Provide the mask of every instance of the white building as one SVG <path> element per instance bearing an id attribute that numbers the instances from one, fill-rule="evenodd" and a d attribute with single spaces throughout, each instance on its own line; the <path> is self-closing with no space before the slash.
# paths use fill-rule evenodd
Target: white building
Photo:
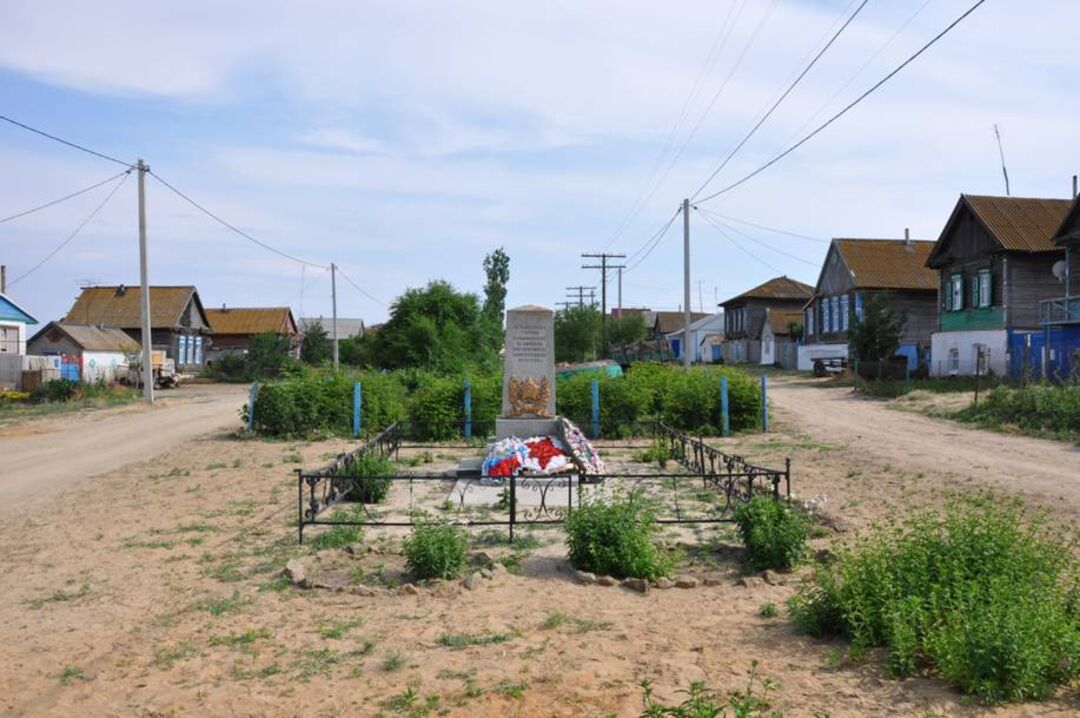
<path id="1" fill-rule="evenodd" d="M 697 363 L 710 363 L 720 361 L 719 351 L 713 351 L 714 338 L 722 337 L 724 333 L 724 317 L 723 312 L 718 312 L 697 319 L 690 324 L 691 354 L 691 361 Z M 684 338 L 684 330 L 677 330 L 664 335 L 672 349 L 675 359 L 682 360 L 681 344 Z"/>
<path id="2" fill-rule="evenodd" d="M 28 349 L 32 354 L 59 358 L 61 378 L 88 383 L 104 382 L 113 384 L 126 376 L 129 363 L 128 358 L 139 353 L 141 345 L 119 328 L 58 322 L 50 322 L 29 340 Z"/>

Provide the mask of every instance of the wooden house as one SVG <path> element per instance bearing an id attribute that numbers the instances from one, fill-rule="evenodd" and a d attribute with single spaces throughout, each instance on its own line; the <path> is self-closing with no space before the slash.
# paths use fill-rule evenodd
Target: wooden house
<path id="1" fill-rule="evenodd" d="M 938 297 L 938 327 L 932 337 L 931 375 L 973 375 L 977 371 L 999 374 L 1042 376 L 1045 336 L 1040 320 L 1040 303 L 1061 295 L 1062 287 L 1052 270 L 1056 262 L 1065 258 L 1064 248 L 1054 242 L 1070 208 L 1070 200 L 984 196 L 961 195 L 926 264 L 939 272 Z"/>
<path id="2" fill-rule="evenodd" d="M 1068 213 L 1055 234 L 1054 244 L 1064 250 L 1064 256 L 1052 268 L 1052 273 L 1059 281 L 1057 296 L 1043 300 L 1040 305 L 1040 322 L 1042 326 L 1047 353 L 1048 375 L 1053 378 L 1077 380 L 1080 376 L 1080 196 L 1074 200 Z"/>
<path id="3" fill-rule="evenodd" d="M 59 357 L 61 378 L 88 383 L 102 382 L 113 383 L 126 378 L 130 357 L 137 355 L 141 345 L 120 328 L 67 323 L 54 321 L 49 323 L 28 341 L 28 350 L 31 354 L 50 357 Z"/>
<path id="4" fill-rule="evenodd" d="M 653 323 L 651 327 L 651 338 L 656 340 L 663 347 L 667 347 L 672 356 L 681 357 L 683 338 L 682 332 L 685 328 L 685 317 L 683 311 L 654 311 L 653 316 Z M 710 315 L 702 312 L 691 312 L 691 324 Z"/>
<path id="5" fill-rule="evenodd" d="M 799 310 L 774 310 L 766 309 L 766 320 L 762 332 L 760 364 L 764 366 L 776 366 L 786 369 L 796 369 L 798 349 L 801 345 L 802 332 L 804 328 L 803 312 Z"/>
<path id="6" fill-rule="evenodd" d="M 150 291 L 151 349 L 165 351 L 166 356 L 174 360 L 178 372 L 197 373 L 204 369 L 206 341 L 213 331 L 195 287 L 191 286 L 151 286 Z M 115 286 L 85 287 L 62 321 L 69 324 L 95 325 L 120 328 L 137 342 L 141 342 L 141 291 L 139 287 Z"/>
<path id="7" fill-rule="evenodd" d="M 723 358 L 726 363 L 761 363 L 761 340 L 766 321 L 767 310 L 782 311 L 800 310 L 814 294 L 814 287 L 784 276 L 774 278 L 720 304 L 724 311 L 724 326 Z"/>
<path id="8" fill-rule="evenodd" d="M 929 364 L 932 334 L 937 327 L 937 273 L 926 266 L 926 261 L 934 247 L 934 241 L 903 239 L 837 238 L 832 241 L 822 266 L 812 299 L 804 308 L 804 344 L 799 350 L 798 369 L 809 372 L 817 361 L 831 359 L 846 359 L 848 355 L 848 331 L 853 321 L 862 319 L 865 302 L 874 295 L 885 294 L 892 309 L 902 312 L 906 317 L 897 354 L 905 356 L 912 371 Z"/>
<path id="9" fill-rule="evenodd" d="M 244 308 L 239 307 L 233 308 L 223 306 L 219 309 L 207 309 L 206 314 L 214 333 L 207 351 L 207 364 L 213 363 L 218 357 L 227 352 L 246 353 L 253 338 L 260 334 L 272 334 L 288 338 L 290 342 L 290 355 L 297 356 L 299 349 L 300 333 L 290 308 L 286 307 Z M 341 328 L 339 319 L 339 333 Z"/>

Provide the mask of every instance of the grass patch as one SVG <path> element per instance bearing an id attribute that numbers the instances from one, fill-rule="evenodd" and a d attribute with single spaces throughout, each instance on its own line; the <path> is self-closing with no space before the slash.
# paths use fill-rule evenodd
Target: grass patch
<path id="1" fill-rule="evenodd" d="M 839 635 L 849 639 L 855 652 L 883 645 L 887 650 L 889 671 L 899 677 L 929 670 L 986 703 L 1047 698 L 1059 685 L 1066 685 L 1080 677 L 1080 574 L 1075 556 L 1075 534 L 1069 529 L 1049 529 L 1045 515 L 1029 515 L 1018 500 L 987 495 L 950 497 L 943 511 L 923 510 L 903 520 L 893 520 L 862 539 L 855 547 L 839 547 L 836 562 L 818 569 L 815 583 L 804 586 L 788 603 L 796 628 L 815 636 Z"/>
<path id="2" fill-rule="evenodd" d="M 567 625 L 571 625 L 577 632 L 588 632 L 594 630 L 602 630 L 611 628 L 613 624 L 609 622 L 583 618 L 557 611 L 550 611 L 540 625 L 540 629 L 551 630 Z"/>
<path id="3" fill-rule="evenodd" d="M 384 672 L 395 672 L 403 668 L 406 662 L 406 656 L 399 651 L 393 651 L 385 657 L 381 667 Z"/>
<path id="4" fill-rule="evenodd" d="M 26 605 L 32 609 L 38 609 L 50 604 L 68 602 L 77 600 L 87 596 L 90 590 L 89 584 L 83 583 L 77 591 L 67 591 L 59 589 L 45 596 L 27 600 Z"/>
<path id="5" fill-rule="evenodd" d="M 248 648 L 258 640 L 272 638 L 272 631 L 268 628 L 264 627 L 259 629 L 251 628 L 241 633 L 220 635 L 215 635 L 210 638 L 210 646 L 225 646 L 242 649 Z"/>
<path id="6" fill-rule="evenodd" d="M 771 709 L 767 695 L 778 686 L 775 682 L 767 678 L 758 681 L 757 672 L 758 662 L 753 660 L 746 689 L 742 691 L 735 691 L 725 695 L 710 689 L 702 682 L 692 682 L 687 690 L 681 691 L 685 697 L 679 704 L 665 705 L 654 699 L 650 680 L 641 681 L 643 708 L 642 718 L 727 718 L 729 714 L 733 718 L 783 718 L 783 713 Z"/>
<path id="7" fill-rule="evenodd" d="M 325 639 L 341 639 L 350 631 L 354 628 L 360 625 L 362 621 L 359 619 L 352 619 L 341 621 L 334 620 L 322 624 L 319 629 L 319 635 Z"/>
<path id="8" fill-rule="evenodd" d="M 71 684 L 74 680 L 84 681 L 88 681 L 92 679 L 85 673 L 83 669 L 77 666 L 70 665 L 66 665 L 57 676 L 60 683 L 65 686 Z"/>
<path id="9" fill-rule="evenodd" d="M 153 665 L 166 669 L 170 668 L 176 663 L 182 660 L 196 656 L 200 653 L 198 646 L 193 641 L 185 641 L 170 648 L 161 650 L 156 653 L 153 661 Z"/>
<path id="10" fill-rule="evenodd" d="M 358 522 L 354 525 L 335 525 L 331 526 L 311 540 L 312 547 L 317 551 L 321 550 L 342 548 L 350 544 L 359 542 L 363 536 L 362 524 L 366 518 L 363 508 L 358 506 L 354 506 L 347 509 L 337 509 L 331 516 L 331 520 Z"/>
<path id="11" fill-rule="evenodd" d="M 482 634 L 463 633 L 459 634 L 441 634 L 437 640 L 440 646 L 458 650 L 473 646 L 482 646 L 503 643 L 512 640 L 516 634 L 512 633 L 498 633 Z"/>
<path id="12" fill-rule="evenodd" d="M 777 607 L 774 603 L 768 602 L 761 605 L 758 612 L 758 615 L 763 618 L 776 618 L 779 614 Z"/>
<path id="13" fill-rule="evenodd" d="M 529 685 L 523 682 L 515 682 L 507 680 L 503 680 L 492 686 L 492 691 L 499 694 L 516 699 L 520 699 L 524 697 L 524 692 L 528 689 Z"/>
<path id="14" fill-rule="evenodd" d="M 413 526 L 410 536 L 404 541 L 404 549 L 408 568 L 418 579 L 451 579 L 460 575 L 467 561 L 468 536 L 464 531 L 446 522 L 423 522 Z"/>
<path id="15" fill-rule="evenodd" d="M 229 597 L 211 598 L 198 602 L 192 605 L 192 609 L 200 611 L 205 611 L 212 616 L 217 617 L 228 614 L 239 613 L 248 605 L 252 602 L 250 599 L 242 597 L 238 591 L 234 591 Z"/>

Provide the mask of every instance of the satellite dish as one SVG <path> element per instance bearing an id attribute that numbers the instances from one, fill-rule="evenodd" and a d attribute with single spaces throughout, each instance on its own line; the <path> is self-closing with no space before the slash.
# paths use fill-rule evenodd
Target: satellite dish
<path id="1" fill-rule="evenodd" d="M 1060 281 L 1063 281 L 1066 271 L 1066 264 L 1064 260 L 1057 260 L 1052 267 L 1052 275 Z"/>

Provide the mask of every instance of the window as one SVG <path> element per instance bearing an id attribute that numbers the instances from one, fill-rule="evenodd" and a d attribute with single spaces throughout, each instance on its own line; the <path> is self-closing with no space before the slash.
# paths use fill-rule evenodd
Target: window
<path id="1" fill-rule="evenodd" d="M 814 335 L 814 310 L 813 306 L 810 306 L 805 313 L 804 323 L 806 328 L 806 333 L 809 337 Z"/>
<path id="2" fill-rule="evenodd" d="M 194 350 L 193 363 L 201 366 L 203 357 L 203 336 L 198 336 L 194 338 Z"/>
<path id="3" fill-rule="evenodd" d="M 847 295 L 843 295 L 840 299 L 840 330 L 846 332 L 848 328 L 849 314 L 850 309 L 849 304 L 849 298 Z"/>
<path id="4" fill-rule="evenodd" d="M 831 311 L 833 327 L 833 331 L 840 331 L 840 308 L 839 297 L 834 296 L 831 299 L 832 306 Z"/>
<path id="5" fill-rule="evenodd" d="M 180 335 L 178 338 L 178 350 L 177 365 L 179 366 L 188 364 L 187 357 L 187 335 Z"/>
<path id="6" fill-rule="evenodd" d="M 979 290 L 978 302 L 977 306 L 982 307 L 990 307 L 992 303 L 992 276 L 989 269 L 983 269 L 978 272 L 977 279 Z"/>
<path id="7" fill-rule="evenodd" d="M 822 305 L 822 318 L 823 324 L 822 333 L 827 333 L 831 332 L 830 302 L 828 298 L 824 298 Z"/>
<path id="8" fill-rule="evenodd" d="M 858 321 L 862 321 L 863 317 L 863 295 L 860 291 L 855 294 L 855 316 Z"/>
<path id="9" fill-rule="evenodd" d="M 15 340 L 12 336 L 16 330 L 12 330 L 6 327 L 0 327 L 0 352 L 13 352 L 14 348 L 8 345 L 14 345 Z"/>
<path id="10" fill-rule="evenodd" d="M 949 374 L 959 374 L 959 349 L 956 347 L 952 347 L 949 352 Z"/>
<path id="11" fill-rule="evenodd" d="M 960 274 L 953 274 L 950 279 L 950 288 L 949 295 L 951 302 L 947 308 L 953 311 L 960 311 L 964 309 L 964 296 L 963 292 L 964 286 L 963 276 Z"/>

